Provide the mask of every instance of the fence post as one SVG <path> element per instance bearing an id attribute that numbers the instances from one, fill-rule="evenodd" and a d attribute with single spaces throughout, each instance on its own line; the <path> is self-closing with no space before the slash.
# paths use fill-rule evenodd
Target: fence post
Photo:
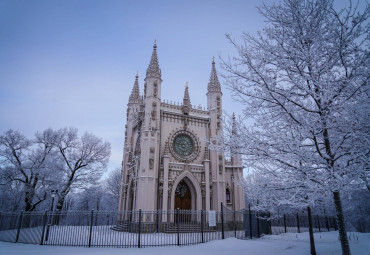
<path id="1" fill-rule="evenodd" d="M 296 216 L 297 222 L 297 232 L 300 233 L 300 226 L 299 219 L 299 215 L 297 212 Z"/>
<path id="2" fill-rule="evenodd" d="M 50 222 L 49 218 L 51 218 L 52 216 L 51 214 L 50 216 L 49 214 L 53 213 L 52 212 L 48 212 L 48 214 L 49 216 L 48 218 L 47 216 L 47 225 L 45 237 L 45 241 L 48 241 L 48 239 L 50 228 Z"/>
<path id="3" fill-rule="evenodd" d="M 44 215 L 43 218 L 43 225 L 40 241 L 40 245 L 43 245 L 44 236 L 45 232 L 45 229 L 47 221 L 47 216 L 48 210 L 46 210 Z"/>
<path id="4" fill-rule="evenodd" d="M 203 213 L 204 215 L 203 210 L 201 210 L 201 239 L 202 241 L 200 242 L 204 243 L 204 233 L 203 224 L 204 224 L 203 217 Z"/>
<path id="5" fill-rule="evenodd" d="M 156 227 L 157 231 L 155 232 L 159 233 L 159 228 L 160 220 L 159 222 L 160 216 L 159 210 L 157 210 L 156 213 L 157 219 L 156 220 L 156 224 L 157 222 Z"/>
<path id="6" fill-rule="evenodd" d="M 177 245 L 180 246 L 180 235 L 179 231 L 180 233 L 179 226 L 179 208 L 177 208 Z"/>
<path id="7" fill-rule="evenodd" d="M 234 234 L 236 239 L 236 213 L 234 209 L 234 215 L 233 216 L 234 220 L 233 218 L 234 222 Z"/>
<path id="8" fill-rule="evenodd" d="M 91 247 L 92 231 L 93 225 L 93 216 L 94 210 L 91 210 L 90 226 L 89 237 L 89 242 L 88 247 Z"/>
<path id="9" fill-rule="evenodd" d="M 139 217 L 138 232 L 138 248 L 142 247 L 141 246 L 141 218 L 142 218 L 141 216 L 142 212 L 140 208 L 139 211 Z"/>
<path id="10" fill-rule="evenodd" d="M 272 235 L 272 223 L 271 214 L 272 213 L 268 212 L 269 222 L 269 234 Z"/>
<path id="11" fill-rule="evenodd" d="M 249 221 L 250 235 L 251 240 L 253 238 L 252 235 L 252 217 L 250 203 L 249 206 Z"/>
<path id="12" fill-rule="evenodd" d="M 23 217 L 23 209 L 20 213 L 18 224 L 16 238 L 15 242 L 18 242 L 19 237 L 22 223 Z"/>
<path id="13" fill-rule="evenodd" d="M 329 216 L 325 215 L 326 219 L 326 227 L 329 233 L 330 229 L 329 226 L 328 217 Z"/>
<path id="14" fill-rule="evenodd" d="M 256 216 L 257 230 L 257 236 L 259 239 L 260 235 L 260 231 L 259 216 L 259 211 L 256 212 Z"/>
<path id="15" fill-rule="evenodd" d="M 221 225 L 222 235 L 222 239 L 225 239 L 224 234 L 224 221 L 223 208 L 223 204 L 221 201 Z"/>
<path id="16" fill-rule="evenodd" d="M 338 230 L 337 225 L 336 219 L 334 215 L 333 218 L 334 228 L 336 232 Z"/>
<path id="17" fill-rule="evenodd" d="M 287 233 L 287 229 L 286 220 L 286 216 L 287 215 L 283 214 L 284 228 L 285 233 Z"/>
<path id="18" fill-rule="evenodd" d="M 317 215 L 317 220 L 318 224 L 319 232 L 321 232 L 320 222 L 319 215 Z"/>

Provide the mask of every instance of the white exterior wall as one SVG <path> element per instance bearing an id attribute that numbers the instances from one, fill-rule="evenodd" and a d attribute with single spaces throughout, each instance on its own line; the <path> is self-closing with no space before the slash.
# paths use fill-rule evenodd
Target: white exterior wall
<path id="1" fill-rule="evenodd" d="M 231 161 L 234 166 L 230 167 L 231 162 L 225 162 L 224 154 L 208 150 L 208 141 L 213 141 L 215 136 L 221 134 L 222 130 L 220 119 L 222 112 L 222 93 L 218 91 L 208 91 L 207 96 L 207 110 L 191 109 L 189 114 L 184 114 L 181 105 L 161 101 L 162 80 L 157 77 L 145 77 L 145 96 L 141 104 L 129 105 L 124 152 L 122 164 L 122 185 L 119 204 L 119 210 L 174 210 L 175 190 L 178 183 L 183 180 L 187 183 L 191 191 L 191 210 L 220 210 L 222 202 L 231 209 L 238 210 L 244 208 L 244 193 L 241 187 L 235 185 L 232 179 L 240 180 L 243 168 L 241 158 L 232 157 Z M 172 142 L 176 132 L 185 132 L 190 135 L 195 142 L 194 146 L 196 151 L 190 160 L 184 160 L 173 154 Z M 138 137 L 140 137 L 140 153 L 136 164 L 132 164 Z M 226 187 L 231 191 L 232 203 L 226 204 Z M 155 82 L 157 86 L 157 92 L 153 91 Z"/>

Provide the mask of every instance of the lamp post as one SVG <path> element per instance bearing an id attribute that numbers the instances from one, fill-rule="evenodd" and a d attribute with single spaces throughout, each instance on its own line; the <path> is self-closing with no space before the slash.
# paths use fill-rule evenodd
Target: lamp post
<path id="1" fill-rule="evenodd" d="M 53 221 L 54 215 L 53 216 L 54 201 L 55 197 L 58 192 L 58 190 L 54 189 L 52 189 L 51 192 L 51 199 L 52 197 L 50 208 L 51 217 L 49 217 L 49 223 L 47 225 L 45 240 L 46 241 L 48 241 L 48 238 L 50 229 L 50 225 L 53 225 Z"/>
<path id="2" fill-rule="evenodd" d="M 51 192 L 51 199 L 52 197 L 50 209 L 51 213 L 53 210 L 54 205 L 54 201 L 55 197 L 58 192 L 58 190 L 54 189 L 52 189 Z"/>
<path id="3" fill-rule="evenodd" d="M 53 224 L 54 212 L 53 214 L 54 210 L 54 201 L 56 196 L 58 192 L 58 190 L 56 189 L 52 189 L 51 192 L 51 196 L 52 200 L 51 201 L 50 212 L 52 213 L 51 224 Z"/>

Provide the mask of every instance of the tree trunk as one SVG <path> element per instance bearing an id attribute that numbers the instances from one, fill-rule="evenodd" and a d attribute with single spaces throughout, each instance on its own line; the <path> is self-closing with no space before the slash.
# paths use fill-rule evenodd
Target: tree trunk
<path id="1" fill-rule="evenodd" d="M 58 199 L 56 207 L 56 211 L 61 212 L 59 211 L 63 211 L 62 210 L 65 198 L 65 194 L 62 192 L 61 192 Z"/>
<path id="2" fill-rule="evenodd" d="M 32 199 L 30 199 L 30 192 L 25 192 L 25 196 L 24 200 L 25 204 L 25 209 L 23 209 L 27 212 L 28 210 L 29 212 L 32 206 Z"/>
<path id="3" fill-rule="evenodd" d="M 337 215 L 337 221 L 339 234 L 341 245 L 342 251 L 342 255 L 351 255 L 347 234 L 345 227 L 343 211 L 340 196 L 339 191 L 335 191 L 333 192 L 334 202 L 335 206 Z"/>
<path id="4" fill-rule="evenodd" d="M 313 229 L 312 218 L 311 209 L 308 205 L 307 209 L 308 217 L 309 229 L 310 245 L 310 249 L 311 255 L 316 255 L 315 243 L 314 240 Z"/>

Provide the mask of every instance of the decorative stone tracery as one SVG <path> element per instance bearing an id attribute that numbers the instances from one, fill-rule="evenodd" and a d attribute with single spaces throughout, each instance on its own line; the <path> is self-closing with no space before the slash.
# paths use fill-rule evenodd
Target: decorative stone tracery
<path id="1" fill-rule="evenodd" d="M 188 130 L 179 130 L 175 132 L 169 137 L 169 148 L 171 153 L 176 159 L 181 161 L 190 162 L 198 157 L 200 153 L 200 143 L 198 139 L 193 133 Z"/>

